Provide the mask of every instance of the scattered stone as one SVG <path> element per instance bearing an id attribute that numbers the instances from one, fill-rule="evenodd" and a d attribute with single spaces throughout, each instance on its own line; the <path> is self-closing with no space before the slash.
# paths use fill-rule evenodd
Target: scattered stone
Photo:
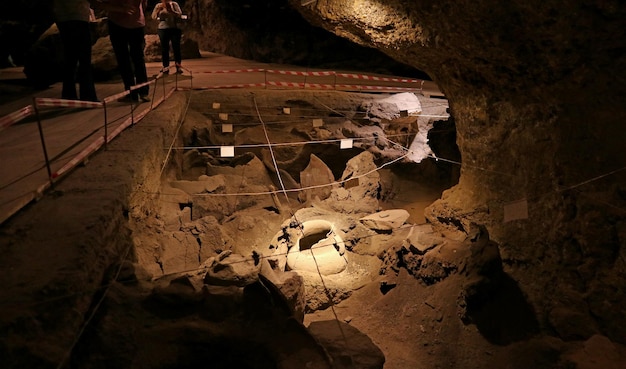
<path id="1" fill-rule="evenodd" d="M 408 236 L 404 241 L 403 245 L 409 249 L 412 253 L 421 255 L 425 254 L 429 250 L 443 243 L 443 237 L 435 233 L 430 226 L 426 227 L 414 226 Z"/>
<path id="2" fill-rule="evenodd" d="M 258 281 L 258 274 L 260 270 L 260 264 L 255 262 L 253 258 L 235 254 L 229 251 L 225 251 L 217 257 L 209 267 L 205 279 L 205 283 L 220 286 L 235 286 L 242 287 Z"/>
<path id="3" fill-rule="evenodd" d="M 372 214 L 362 218 L 360 220 L 362 224 L 371 229 L 379 231 L 394 231 L 392 230 L 397 229 L 402 225 L 403 225 L 410 215 L 407 210 L 401 209 L 395 209 L 391 210 L 387 210 Z"/>

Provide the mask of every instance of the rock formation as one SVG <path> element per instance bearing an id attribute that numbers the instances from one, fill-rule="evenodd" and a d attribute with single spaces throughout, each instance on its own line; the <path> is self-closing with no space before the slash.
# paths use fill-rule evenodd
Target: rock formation
<path id="1" fill-rule="evenodd" d="M 398 0 L 361 2 L 342 0 L 314 1 L 304 7 L 300 1 L 290 0 L 290 4 L 310 22 L 360 44 L 377 48 L 395 59 L 425 71 L 434 79 L 448 98 L 457 129 L 457 141 L 463 160 L 460 182 L 427 210 L 427 218 L 441 230 L 461 238 L 471 233 L 471 222 L 487 226 L 493 241 L 497 242 L 504 262 L 542 315 L 559 305 L 594 316 L 599 330 L 614 340 L 625 342 L 626 320 L 621 307 L 626 301 L 623 289 L 626 247 L 625 219 L 626 200 L 623 144 L 626 140 L 626 108 L 622 102 L 625 91 L 626 6 L 616 1 L 584 1 L 580 3 L 553 1 L 467 2 L 463 1 L 411 2 Z M 504 222 L 510 203 L 521 200 L 520 219 Z M 609 299 L 600 301 L 607 288 L 617 292 Z"/>

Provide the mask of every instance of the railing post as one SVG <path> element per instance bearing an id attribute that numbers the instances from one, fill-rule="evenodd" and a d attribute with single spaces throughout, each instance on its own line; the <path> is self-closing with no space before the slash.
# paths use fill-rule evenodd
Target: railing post
<path id="1" fill-rule="evenodd" d="M 103 100 L 104 118 L 104 148 L 105 152 L 107 150 L 108 136 L 108 124 L 107 105 L 106 100 Z"/>
<path id="2" fill-rule="evenodd" d="M 40 116 L 36 98 L 33 98 L 33 106 L 37 121 L 43 152 L 46 166 L 49 179 L 50 183 L 52 189 L 54 186 L 51 169 L 50 163 L 45 142 L 43 130 Z"/>

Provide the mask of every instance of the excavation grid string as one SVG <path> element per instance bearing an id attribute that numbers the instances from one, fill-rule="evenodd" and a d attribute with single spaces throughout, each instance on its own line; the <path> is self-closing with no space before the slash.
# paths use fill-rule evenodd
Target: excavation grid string
<path id="1" fill-rule="evenodd" d="M 0 302 L 0 306 L 6 306 L 25 307 L 41 305 L 81 295 L 92 294 L 112 286 L 116 283 L 122 284 L 127 283 L 133 284 L 136 281 L 116 281 L 115 277 L 111 283 L 105 284 L 93 289 L 85 290 L 80 292 L 72 293 L 34 302 L 29 303 L 17 301 L 4 301 Z M 202 266 L 194 268 L 186 269 L 170 273 L 162 274 L 161 276 L 153 278 L 153 282 L 163 278 L 206 270 L 206 267 Z M 361 235 L 356 238 L 343 238 L 345 243 L 355 244 L 362 240 L 378 236 L 377 234 L 371 234 L 369 235 Z M 246 263 L 255 262 L 257 259 L 250 257 L 231 262 L 221 263 L 225 266 Z M 426 224 L 407 224 L 391 229 L 392 232 L 406 230 Z M 278 257 L 286 257 L 288 252 L 283 253 L 277 253 L 267 256 L 261 254 L 260 259 L 270 259 Z M 126 261 L 127 251 L 124 257 L 120 259 L 120 263 Z M 291 252 L 302 252 L 297 250 Z"/>
<path id="2" fill-rule="evenodd" d="M 272 144 L 266 127 L 263 123 L 263 120 L 259 111 L 256 100 L 253 94 L 253 100 L 258 116 L 258 118 L 263 125 L 264 132 L 269 148 L 276 173 L 278 177 L 282 192 L 283 192 L 288 204 L 289 210 L 292 215 L 292 218 L 296 221 L 299 230 L 304 238 L 305 235 L 303 225 L 297 218 L 291 207 L 290 200 L 286 191 L 274 153 L 272 148 Z M 346 351 L 351 356 L 350 350 L 348 350 L 349 346 L 348 341 L 335 309 L 333 298 L 321 272 L 314 250 L 311 248 L 311 255 L 315 264 L 317 271 L 329 303 L 345 345 Z M 354 362 L 351 359 L 351 364 Z"/>

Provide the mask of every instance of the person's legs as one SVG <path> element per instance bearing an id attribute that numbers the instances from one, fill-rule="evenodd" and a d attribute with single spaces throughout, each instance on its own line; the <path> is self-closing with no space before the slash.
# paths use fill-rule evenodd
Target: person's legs
<path id="1" fill-rule="evenodd" d="M 76 45 L 78 60 L 78 76 L 80 100 L 87 101 L 98 101 L 94 82 L 91 57 L 92 49 L 92 45 L 91 34 L 88 22 L 81 22 L 78 26 L 79 30 L 76 35 L 77 41 Z"/>
<path id="2" fill-rule="evenodd" d="M 115 54 L 118 65 L 118 68 L 123 81 L 125 90 L 129 90 L 131 86 L 135 85 L 135 78 L 134 78 L 130 60 L 129 47 L 129 39 L 127 34 L 129 30 L 119 26 L 109 20 L 108 24 L 111 43 Z"/>
<path id="3" fill-rule="evenodd" d="M 178 67 L 180 67 L 182 59 L 181 54 L 181 44 L 182 30 L 178 28 L 175 28 L 171 29 L 171 40 L 174 57 L 175 62 Z"/>
<path id="4" fill-rule="evenodd" d="M 145 42 L 144 31 L 144 27 L 127 30 L 129 31 L 129 43 L 130 57 L 133 63 L 135 80 L 136 84 L 141 84 L 148 81 L 144 55 Z M 143 86 L 138 90 L 139 96 L 147 96 L 149 91 L 149 86 Z"/>
<path id="5" fill-rule="evenodd" d="M 162 62 L 163 68 L 168 68 L 169 66 L 169 39 L 167 29 L 158 29 L 158 35 L 160 40 L 162 55 Z"/>
<path id="6" fill-rule="evenodd" d="M 57 26 L 59 30 L 61 40 L 63 47 L 63 67 L 62 71 L 63 79 L 62 92 L 61 97 L 64 99 L 77 99 L 77 95 L 75 81 L 75 76 L 78 60 L 78 53 L 76 47 L 77 42 L 76 39 L 77 36 L 76 21 L 67 21 L 65 22 L 59 22 Z"/>

